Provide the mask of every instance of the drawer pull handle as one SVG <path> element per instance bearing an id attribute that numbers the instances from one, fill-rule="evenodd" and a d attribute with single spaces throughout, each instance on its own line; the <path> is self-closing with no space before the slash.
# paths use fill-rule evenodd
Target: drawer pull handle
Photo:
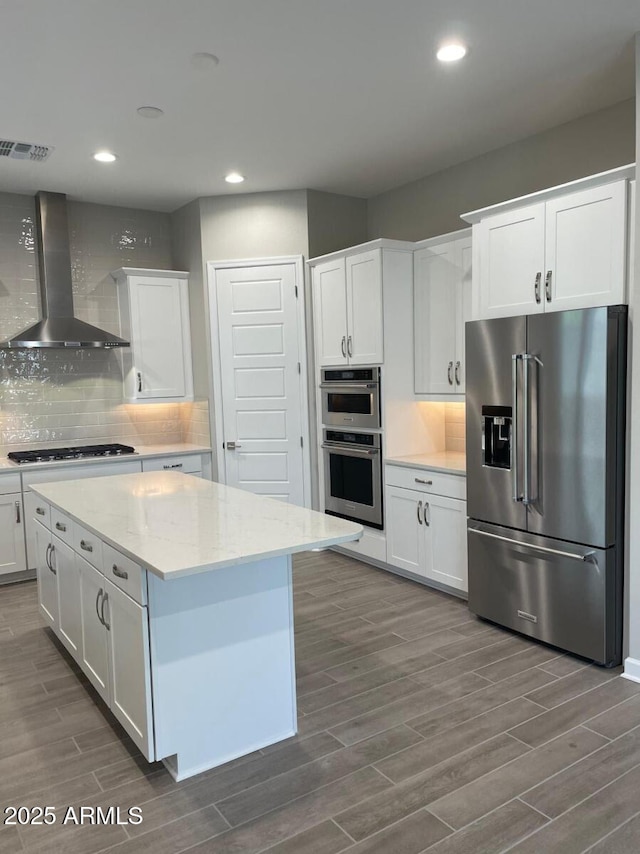
<path id="1" fill-rule="evenodd" d="M 64 524 L 60 522 L 56 522 L 56 526 L 55 524 L 56 529 L 62 532 L 66 532 L 67 528 L 68 527 Z"/>
<path id="2" fill-rule="evenodd" d="M 163 469 L 167 470 L 172 469 L 176 469 L 181 468 L 183 467 L 183 463 L 179 463 L 175 464 L 169 464 L 163 465 Z"/>
<path id="3" fill-rule="evenodd" d="M 47 514 L 46 513 L 45 509 L 40 507 L 36 507 L 36 514 L 41 516 L 45 516 Z"/>
<path id="4" fill-rule="evenodd" d="M 16 524 L 20 524 L 21 522 L 21 506 L 20 501 L 16 501 L 15 503 L 16 515 Z"/>
<path id="5" fill-rule="evenodd" d="M 428 485 L 433 485 L 433 481 L 431 480 L 427 480 L 415 477 L 414 479 L 416 483 Z"/>
<path id="6" fill-rule="evenodd" d="M 118 577 L 125 580 L 128 579 L 128 572 L 122 570 L 115 564 L 113 564 L 112 569 L 113 574 Z"/>
<path id="7" fill-rule="evenodd" d="M 83 538 L 80 542 L 80 548 L 88 552 L 93 552 L 93 546 L 89 543 L 87 543 Z"/>

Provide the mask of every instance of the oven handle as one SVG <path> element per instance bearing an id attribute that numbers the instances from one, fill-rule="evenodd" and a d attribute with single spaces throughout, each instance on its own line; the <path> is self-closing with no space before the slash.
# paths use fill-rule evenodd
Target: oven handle
<path id="1" fill-rule="evenodd" d="M 347 456 L 365 456 L 369 457 L 377 455 L 380 453 L 380 449 L 376 448 L 370 449 L 362 449 L 349 447 L 343 446 L 345 445 L 323 443 L 321 447 L 332 452 Z"/>
<path id="2" fill-rule="evenodd" d="M 378 384 L 374 382 L 370 383 L 346 383 L 342 384 L 340 383 L 320 382 L 320 389 L 334 389 L 342 392 L 347 391 L 350 389 L 360 389 L 371 390 L 377 388 Z"/>

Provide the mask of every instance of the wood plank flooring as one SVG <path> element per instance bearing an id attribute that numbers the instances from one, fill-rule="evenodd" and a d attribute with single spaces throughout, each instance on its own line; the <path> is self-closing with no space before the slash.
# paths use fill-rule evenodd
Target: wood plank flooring
<path id="1" fill-rule="evenodd" d="M 0 803 L 5 806 L 53 806 L 59 819 L 55 826 L 0 826 L 0 854 L 92 854 L 107 850 L 116 854 L 261 854 L 423 854 L 496 854 L 507 851 L 536 854 L 631 854 L 640 850 L 640 686 L 608 671 L 474 619 L 461 601 L 331 552 L 297 557 L 294 572 L 299 718 L 299 736 L 176 785 L 160 763 L 147 764 L 38 616 L 34 582 L 0 589 Z M 142 809 L 142 824 L 77 825 L 60 823 L 68 806 L 120 807 L 122 820 L 132 805 Z"/>

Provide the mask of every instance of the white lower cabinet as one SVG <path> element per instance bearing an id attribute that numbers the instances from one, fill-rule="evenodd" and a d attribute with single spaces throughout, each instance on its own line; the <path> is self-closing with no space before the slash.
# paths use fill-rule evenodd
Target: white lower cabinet
<path id="1" fill-rule="evenodd" d="M 21 492 L 0 495 L 0 575 L 24 571 L 26 567 L 22 499 Z"/>
<path id="2" fill-rule="evenodd" d="M 50 560 L 51 546 L 51 535 L 48 529 L 38 522 L 34 522 L 35 536 L 36 568 L 38 587 L 38 597 L 41 614 L 49 626 L 57 631 L 59 623 L 59 615 L 58 592 L 56 570 Z"/>
<path id="3" fill-rule="evenodd" d="M 80 581 L 82 618 L 82 657 L 80 663 L 87 677 L 104 701 L 109 705 L 109 660 L 105 627 L 103 621 L 102 610 L 104 603 L 105 587 L 106 581 L 103 575 L 80 556 L 76 555 Z"/>
<path id="4" fill-rule="evenodd" d="M 58 628 L 59 638 L 73 656 L 78 660 L 82 646 L 82 630 L 81 597 L 79 570 L 74 551 L 71 547 L 56 536 L 52 536 L 49 561 L 55 570 L 57 582 L 59 620 Z"/>
<path id="5" fill-rule="evenodd" d="M 455 589 L 467 592 L 466 501 L 419 490 L 387 485 L 386 491 L 387 547 L 387 563 L 391 565 Z"/>

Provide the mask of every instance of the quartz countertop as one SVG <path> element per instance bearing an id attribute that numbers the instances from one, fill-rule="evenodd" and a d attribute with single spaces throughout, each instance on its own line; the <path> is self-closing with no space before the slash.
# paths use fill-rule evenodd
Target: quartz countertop
<path id="1" fill-rule="evenodd" d="M 147 472 L 143 473 L 42 484 L 31 487 L 35 493 L 140 565 L 165 580 L 316 548 L 322 548 L 359 539 L 363 532 L 362 525 L 181 473 L 169 472 Z"/>
<path id="2" fill-rule="evenodd" d="M 132 460 L 142 457 L 158 457 L 211 452 L 211 447 L 187 443 L 173 443 L 160 445 L 135 445 L 135 454 L 128 454 L 117 456 L 91 457 L 79 459 L 37 462 L 20 464 L 7 459 L 8 448 L 0 448 L 0 473 L 7 471 L 19 471 L 35 469 L 54 468 L 62 466 L 94 464 Z M 62 443 L 57 443 L 49 447 L 62 447 Z M 31 450 L 30 446 L 25 446 L 23 450 Z M 75 444 L 70 440 L 66 446 Z"/>
<path id="3" fill-rule="evenodd" d="M 385 458 L 385 463 L 389 465 L 403 466 L 445 473 L 462 476 L 466 476 L 466 456 L 464 452 L 448 451 L 435 452 L 415 455 Z"/>

